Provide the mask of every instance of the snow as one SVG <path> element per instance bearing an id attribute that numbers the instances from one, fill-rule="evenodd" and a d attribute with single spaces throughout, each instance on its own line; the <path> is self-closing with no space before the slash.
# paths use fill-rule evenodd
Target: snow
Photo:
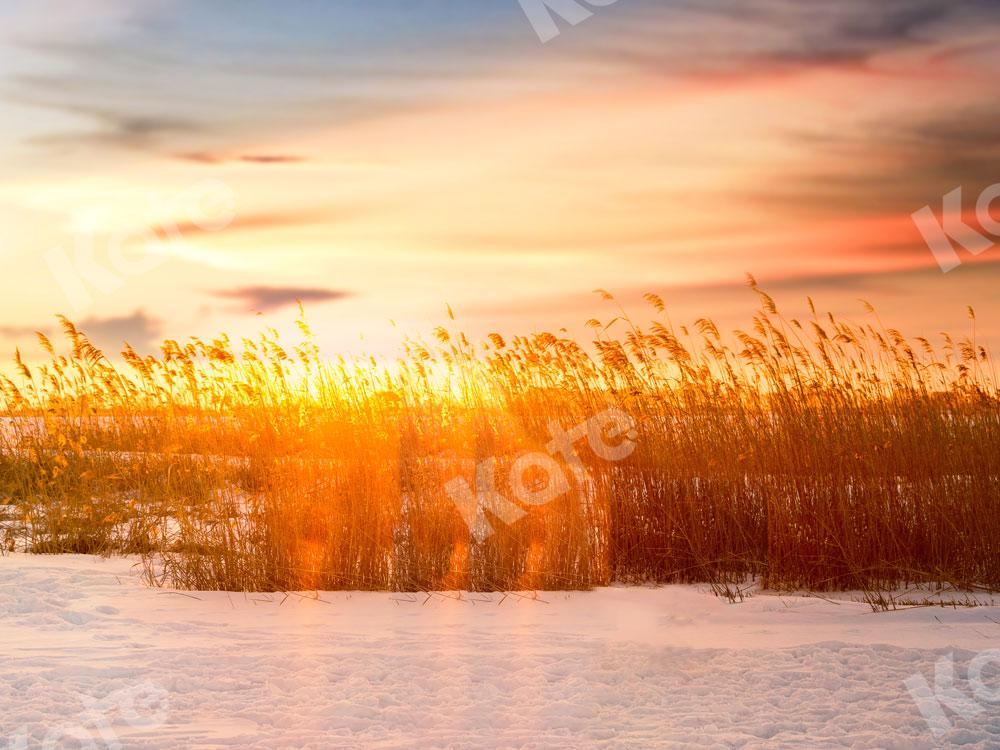
<path id="1" fill-rule="evenodd" d="M 740 604 L 730 604 L 698 586 L 616 587 L 585 593 L 418 595 L 342 592 L 285 596 L 179 592 L 146 588 L 136 577 L 133 560 L 72 556 L 9 555 L 0 559 L 0 747 L 179 748 L 675 748 L 882 747 L 887 748 L 1000 747 L 1000 651 L 1000 608 L 917 608 L 878 614 L 860 602 L 760 593 Z"/>

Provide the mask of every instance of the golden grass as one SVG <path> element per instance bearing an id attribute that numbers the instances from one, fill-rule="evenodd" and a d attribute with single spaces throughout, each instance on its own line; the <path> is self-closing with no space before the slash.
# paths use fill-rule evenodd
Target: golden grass
<path id="1" fill-rule="evenodd" d="M 617 582 L 709 581 L 722 586 L 752 574 L 772 588 L 887 588 L 919 580 L 1000 588 L 1000 400 L 992 361 L 974 339 L 910 340 L 878 323 L 856 324 L 814 314 L 809 321 L 785 320 L 769 296 L 750 281 L 762 304 L 749 329 L 724 337 L 709 319 L 674 329 L 658 296 L 646 295 L 657 317 L 643 328 L 621 314 L 611 325 L 592 320 L 592 346 L 548 333 L 471 344 L 462 334 L 438 328 L 434 345 L 409 341 L 399 362 L 324 360 L 302 322 L 303 343 L 285 349 L 273 332 L 235 346 L 229 340 L 166 342 L 156 358 L 125 350 L 115 365 L 67 320 L 63 324 L 70 351 L 63 356 L 42 336 L 51 361 L 32 370 L 18 358 L 20 378 L 4 382 L 6 406 L 0 481 L 8 512 L 5 546 L 43 552 L 139 553 L 153 582 L 202 589 L 253 590 L 358 589 L 387 590 L 583 588 Z M 630 414 L 636 425 L 635 449 L 626 459 L 608 462 L 581 448 L 586 480 L 566 466 L 572 489 L 549 503 L 520 507 L 525 517 L 508 524 L 487 513 L 495 533 L 482 540 L 469 529 L 444 487 L 458 476 L 475 485 L 477 463 L 495 457 L 500 492 L 512 462 L 527 451 L 546 452 L 551 419 L 569 429 L 612 407 Z"/>

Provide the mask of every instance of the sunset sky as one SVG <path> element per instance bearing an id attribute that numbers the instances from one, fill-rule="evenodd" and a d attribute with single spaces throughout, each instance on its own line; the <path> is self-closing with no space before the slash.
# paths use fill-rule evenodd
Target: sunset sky
<path id="1" fill-rule="evenodd" d="M 543 44 L 516 0 L 339 0 L 300 3 L 17 0 L 0 5 L 0 340 L 2 351 L 32 347 L 34 328 L 53 328 L 53 313 L 68 313 L 108 345 L 127 338 L 141 348 L 168 337 L 253 332 L 265 322 L 285 327 L 301 298 L 326 350 L 391 350 L 403 333 L 425 333 L 444 320 L 448 303 L 469 332 L 525 332 L 579 324 L 607 309 L 591 290 L 605 287 L 636 311 L 646 290 L 663 294 L 676 321 L 712 315 L 726 328 L 744 324 L 755 302 L 742 283 L 749 271 L 793 314 L 811 294 L 822 308 L 860 318 L 862 297 L 908 333 L 967 332 L 966 304 L 977 307 L 981 335 L 1000 345 L 1000 248 L 985 251 L 944 275 L 910 217 L 925 205 L 940 213 L 944 194 L 961 186 L 969 215 L 983 189 L 1000 181 L 1000 4 L 993 0 L 844 0 L 835 3 L 788 0 L 619 0 Z"/>

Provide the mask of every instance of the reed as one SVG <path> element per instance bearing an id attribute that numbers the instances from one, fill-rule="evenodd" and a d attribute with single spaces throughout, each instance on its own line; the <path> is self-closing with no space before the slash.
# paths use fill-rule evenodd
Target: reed
<path id="1" fill-rule="evenodd" d="M 589 321 L 594 341 L 583 343 L 550 332 L 472 343 L 449 322 L 430 342 L 406 341 L 399 361 L 325 359 L 303 319 L 300 342 L 287 348 L 272 330 L 253 340 L 166 341 L 156 356 L 141 356 L 128 347 L 113 362 L 64 319 L 65 354 L 40 335 L 50 360 L 33 368 L 17 357 L 18 378 L 5 379 L 0 484 L 4 549 L 141 555 L 151 582 L 195 589 L 300 590 L 578 589 L 618 582 L 708 581 L 724 587 L 753 575 L 775 589 L 885 589 L 917 581 L 1000 588 L 1000 396 L 993 361 L 974 338 L 909 339 L 878 322 L 856 323 L 813 312 L 809 320 L 786 319 L 751 278 L 760 306 L 747 329 L 724 336 L 708 318 L 674 328 L 659 297 L 647 294 L 653 320 L 642 325 L 620 312 L 611 322 Z M 445 488 L 457 479 L 483 492 L 482 463 L 490 461 L 498 492 L 519 456 L 550 453 L 550 422 L 570 429 L 609 409 L 624 411 L 635 421 L 634 451 L 612 462 L 581 448 L 578 465 L 554 456 L 569 481 L 568 489 L 544 504 L 513 503 L 518 519 L 488 510 L 472 526 Z M 528 472 L 524 486 L 540 490 L 553 478 Z"/>

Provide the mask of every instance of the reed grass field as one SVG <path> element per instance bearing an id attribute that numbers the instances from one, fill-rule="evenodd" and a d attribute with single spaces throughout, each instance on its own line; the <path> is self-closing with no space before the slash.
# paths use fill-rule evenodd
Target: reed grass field
<path id="1" fill-rule="evenodd" d="M 882 324 L 872 308 L 858 324 L 815 312 L 810 320 L 787 319 L 751 278 L 760 305 L 745 330 L 724 334 L 709 318 L 674 326 L 660 297 L 646 294 L 653 322 L 639 326 L 602 292 L 612 319 L 588 321 L 592 342 L 543 333 L 471 342 L 450 323 L 434 332 L 433 343 L 409 340 L 397 362 L 324 358 L 303 318 L 298 344 L 284 345 L 273 331 L 253 340 L 165 341 L 157 356 L 141 356 L 128 347 L 109 357 L 65 318 L 63 342 L 38 335 L 51 360 L 30 366 L 17 356 L 18 377 L 6 379 L 0 477 L 5 551 L 140 555 L 149 582 L 189 589 L 243 591 L 364 590 L 381 591 L 583 589 L 615 583 L 708 582 L 733 596 L 750 576 L 777 590 L 887 589 L 916 581 L 990 590 L 1000 589 L 1000 395 L 994 362 L 975 338 L 975 314 L 966 337 L 908 338 Z M 553 424 L 567 430 L 608 412 L 627 415 L 632 432 L 600 435 L 608 445 L 630 439 L 630 449 L 614 460 L 599 457 L 582 440 L 575 460 L 550 452 Z M 517 458 L 549 452 L 566 485 L 543 501 L 461 507 L 449 486 L 509 495 L 508 478 L 540 493 L 555 480 L 533 468 L 521 473 Z"/>
<path id="2" fill-rule="evenodd" d="M 1000 98 L 1000 0 L 797 2 L 793 0 L 345 0 L 324 2 L 0 0 L 0 734 L 0 750 L 404 750 L 626 750 L 839 748 L 1000 750 Z"/>

